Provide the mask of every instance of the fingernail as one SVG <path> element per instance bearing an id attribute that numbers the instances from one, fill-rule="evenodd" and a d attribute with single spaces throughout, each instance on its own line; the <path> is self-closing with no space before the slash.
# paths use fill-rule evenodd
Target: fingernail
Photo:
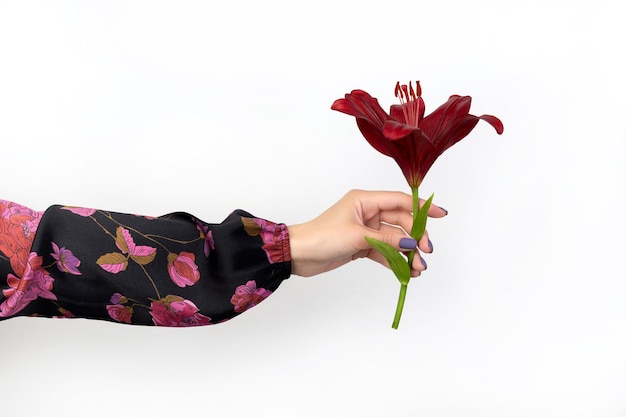
<path id="1" fill-rule="evenodd" d="M 403 249 L 415 249 L 417 246 L 417 241 L 414 239 L 405 237 L 400 240 L 399 247 Z"/>
<path id="2" fill-rule="evenodd" d="M 448 210 L 444 209 L 446 208 L 440 207 L 439 208 L 445 212 L 445 215 L 448 215 Z"/>
<path id="3" fill-rule="evenodd" d="M 421 262 L 424 267 L 425 271 L 428 267 L 426 261 L 421 257 L 420 258 Z"/>
<path id="4" fill-rule="evenodd" d="M 433 245 L 430 239 L 428 241 L 428 245 L 430 252 L 433 252 Z"/>

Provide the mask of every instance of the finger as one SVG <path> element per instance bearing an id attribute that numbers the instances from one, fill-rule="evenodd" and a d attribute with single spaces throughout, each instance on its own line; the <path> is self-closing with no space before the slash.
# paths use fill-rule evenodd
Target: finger
<path id="1" fill-rule="evenodd" d="M 398 210 L 412 212 L 413 205 L 411 195 L 402 192 L 390 191 L 363 191 L 353 190 L 351 192 L 361 204 L 364 217 L 368 218 L 369 217 L 384 211 L 393 211 Z"/>
<path id="2" fill-rule="evenodd" d="M 413 221 L 413 217 L 411 213 L 407 211 L 394 210 L 390 211 L 381 212 L 379 220 L 381 222 L 395 226 L 398 226 L 408 233 L 409 233 L 412 227 Z M 375 225 L 367 225 L 370 227 L 376 228 Z"/>
<path id="3" fill-rule="evenodd" d="M 368 236 L 388 244 L 400 251 L 407 251 L 416 250 L 418 242 L 412 238 L 401 228 L 395 226 L 384 224 L 382 224 L 378 230 L 371 230 L 365 234 Z"/>
<path id="4" fill-rule="evenodd" d="M 418 270 L 414 268 L 411 268 L 411 272 L 410 274 L 411 278 L 416 278 L 421 276 L 422 271 Z"/>
<path id="5" fill-rule="evenodd" d="M 355 197 L 361 204 L 364 218 L 368 218 L 384 211 L 392 211 L 399 210 L 413 212 L 413 200 L 412 196 L 404 192 L 390 191 L 372 191 L 352 190 L 349 194 Z M 428 214 L 431 217 L 438 218 L 446 216 L 449 212 L 435 204 L 431 204 Z M 422 207 L 425 202 L 425 199 L 419 199 L 419 206 Z"/>
<path id="6" fill-rule="evenodd" d="M 449 212 L 447 210 L 435 204 L 431 203 L 431 206 L 429 207 L 428 216 L 431 217 L 438 218 L 446 216 Z M 426 200 L 420 198 L 419 201 L 419 207 L 422 208 Z"/>
<path id="7" fill-rule="evenodd" d="M 433 251 L 433 245 L 429 238 L 428 233 L 426 230 L 423 235 L 419 240 L 418 245 L 419 250 L 425 253 L 432 253 Z"/>
<path id="8" fill-rule="evenodd" d="M 380 221 L 393 226 L 398 226 L 408 233 L 411 229 L 413 220 L 412 215 L 405 212 L 395 211 L 381 213 Z M 433 247 L 432 243 L 429 238 L 428 232 L 426 230 L 423 235 L 419 240 L 417 247 L 424 253 L 432 253 Z M 402 247 L 402 249 L 406 249 L 406 247 Z"/>
<path id="9" fill-rule="evenodd" d="M 410 274 L 412 278 L 416 277 L 421 276 L 421 273 L 425 271 L 428 267 L 426 261 L 420 255 L 419 250 L 414 253 L 413 261 L 411 266 L 411 270 Z"/>
<path id="10" fill-rule="evenodd" d="M 424 258 L 420 255 L 419 251 L 416 251 L 414 255 L 413 262 L 411 266 L 412 271 L 414 270 L 420 273 L 424 271 L 428 268 L 428 266 Z"/>
<path id="11" fill-rule="evenodd" d="M 444 217 L 448 214 L 447 210 L 434 204 L 431 204 L 428 211 L 428 216 L 434 218 L 439 218 Z M 422 204 L 420 201 L 420 206 L 421 208 Z"/>

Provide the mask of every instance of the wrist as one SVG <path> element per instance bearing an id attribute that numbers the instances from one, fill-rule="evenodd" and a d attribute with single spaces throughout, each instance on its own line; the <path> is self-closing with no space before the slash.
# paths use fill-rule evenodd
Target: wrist
<path id="1" fill-rule="evenodd" d="M 289 234 L 290 251 L 291 261 L 291 271 L 293 275 L 308 277 L 315 275 L 316 273 L 311 255 L 315 249 L 313 234 L 307 231 L 310 226 L 306 223 L 302 224 L 287 226 Z"/>

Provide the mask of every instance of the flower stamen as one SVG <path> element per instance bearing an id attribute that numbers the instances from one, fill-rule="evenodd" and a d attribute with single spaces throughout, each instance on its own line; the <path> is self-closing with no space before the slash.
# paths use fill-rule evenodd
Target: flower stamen
<path id="1" fill-rule="evenodd" d="M 405 119 L 406 123 L 411 126 L 417 128 L 419 123 L 419 100 L 418 100 L 422 93 L 421 89 L 420 82 L 416 80 L 416 86 L 414 89 L 411 81 L 408 85 L 397 82 L 394 93 L 397 98 L 399 98 Z"/>

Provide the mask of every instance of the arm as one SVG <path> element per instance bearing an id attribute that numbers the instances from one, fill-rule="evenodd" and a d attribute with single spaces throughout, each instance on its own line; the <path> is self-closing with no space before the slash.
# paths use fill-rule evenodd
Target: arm
<path id="1" fill-rule="evenodd" d="M 84 208 L 53 206 L 41 214 L 7 201 L 4 211 L 0 207 L 0 224 L 16 226 L 10 230 L 22 233 L 22 251 L 10 251 L 1 242 L 11 242 L 12 235 L 6 226 L 0 234 L 0 258 L 1 279 L 6 281 L 0 301 L 0 319 L 21 315 L 53 317 L 75 317 L 108 320 L 132 324 L 172 326 L 189 326 L 219 323 L 240 314 L 267 298 L 290 274 L 289 242 L 286 226 L 259 219 L 243 211 L 235 211 L 220 224 L 208 224 L 186 213 L 174 213 L 156 218 Z M 26 224 L 31 225 L 26 237 Z"/>
<path id="2" fill-rule="evenodd" d="M 54 206 L 43 212 L 37 212 L 16 204 L 0 200 L 0 283 L 6 280 L 0 299 L 0 319 L 17 316 L 78 317 L 136 324 L 171 326 L 193 326 L 219 323 L 241 314 L 271 295 L 290 274 L 313 276 L 336 268 L 358 258 L 369 258 L 386 266 L 386 261 L 368 245 L 364 238 L 370 236 L 407 251 L 417 248 L 422 252 L 431 253 L 432 246 L 427 234 L 417 243 L 403 231 L 411 227 L 412 196 L 397 192 L 351 191 L 334 205 L 312 221 L 288 227 L 257 218 L 243 211 L 235 211 L 220 224 L 208 224 L 186 213 L 174 213 L 156 218 L 84 208 Z M 417 276 L 427 267 L 420 256 L 415 256 L 411 275 Z M 429 211 L 430 217 L 444 217 L 447 211 L 433 205 Z"/>

